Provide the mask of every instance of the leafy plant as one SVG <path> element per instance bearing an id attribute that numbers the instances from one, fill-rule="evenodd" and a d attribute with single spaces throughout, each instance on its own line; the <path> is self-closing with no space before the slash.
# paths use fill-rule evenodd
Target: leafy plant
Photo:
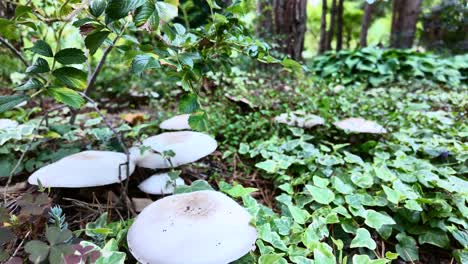
<path id="1" fill-rule="evenodd" d="M 64 257 L 72 252 L 72 246 L 68 243 L 72 237 L 72 233 L 69 229 L 62 230 L 57 227 L 51 226 L 46 229 L 45 235 L 48 243 L 37 240 L 30 241 L 25 244 L 25 250 L 29 255 L 29 260 L 35 263 L 40 263 L 46 260 L 53 264 L 63 263 Z"/>

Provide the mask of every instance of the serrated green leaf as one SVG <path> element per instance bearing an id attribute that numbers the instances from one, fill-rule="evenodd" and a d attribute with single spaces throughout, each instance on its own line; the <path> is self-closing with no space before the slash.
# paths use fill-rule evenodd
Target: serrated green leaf
<path id="1" fill-rule="evenodd" d="M 41 83 L 38 79 L 34 78 L 30 78 L 27 82 L 15 88 L 15 90 L 20 91 L 35 89 L 38 89 L 43 87 L 43 83 Z"/>
<path id="2" fill-rule="evenodd" d="M 71 67 L 63 67 L 54 71 L 53 74 L 56 78 L 69 87 L 74 88 L 80 89 L 84 89 L 87 85 L 87 74 L 84 72 L 78 69 Z"/>
<path id="3" fill-rule="evenodd" d="M 54 99 L 69 106 L 77 109 L 81 107 L 84 103 L 84 99 L 75 91 L 71 89 L 67 88 L 48 88 L 47 91 Z"/>
<path id="4" fill-rule="evenodd" d="M 200 131 L 206 131 L 207 129 L 207 117 L 206 113 L 202 111 L 197 111 L 199 112 L 192 113 L 189 118 L 188 123 L 189 121 L 189 125 L 193 130 Z"/>
<path id="5" fill-rule="evenodd" d="M 356 248 L 363 247 L 373 250 L 376 248 L 376 244 L 374 240 L 371 238 L 371 234 L 370 233 L 367 229 L 363 228 L 358 228 L 360 229 L 357 229 L 355 238 L 351 241 L 351 243 L 350 247 L 352 248 Z"/>
<path id="6" fill-rule="evenodd" d="M 128 15 L 128 13 L 134 10 L 144 4 L 146 2 L 143 0 L 109 0 L 106 8 L 105 11 L 108 18 L 113 21 L 124 17 Z"/>
<path id="7" fill-rule="evenodd" d="M 96 31 L 91 33 L 86 36 L 85 41 L 85 45 L 86 47 L 89 51 L 92 56 L 99 48 L 105 40 L 110 33 L 110 32 L 105 30 L 103 31 Z"/>
<path id="8" fill-rule="evenodd" d="M 192 113 L 198 110 L 200 107 L 197 96 L 194 94 L 190 93 L 188 94 L 184 94 L 179 101 L 179 106 L 178 104 L 179 110 L 180 112 L 185 113 Z"/>
<path id="9" fill-rule="evenodd" d="M 149 54 L 136 55 L 132 62 L 132 72 L 136 74 L 140 74 L 144 72 L 145 70 L 150 69 L 160 68 L 160 64 L 159 61 Z"/>
<path id="10" fill-rule="evenodd" d="M 154 1 L 150 0 L 151 1 L 146 1 L 143 5 L 139 7 L 135 10 L 135 14 L 133 19 L 135 24 L 135 25 L 139 27 L 144 25 L 147 22 L 152 26 L 155 31 L 158 28 L 159 24 L 159 15 L 156 9 Z"/>
<path id="11" fill-rule="evenodd" d="M 50 68 L 48 63 L 45 59 L 41 58 L 37 58 L 37 60 L 30 66 L 26 69 L 26 73 L 45 73 L 50 71 Z"/>
<path id="12" fill-rule="evenodd" d="M 105 11 L 107 3 L 106 0 L 91 0 L 89 7 L 89 10 L 91 14 L 95 17 L 98 17 Z"/>
<path id="13" fill-rule="evenodd" d="M 49 44 L 42 40 L 38 40 L 34 43 L 33 47 L 29 48 L 32 51 L 37 54 L 47 57 L 53 57 L 53 53 L 51 48 L 49 45 Z"/>
<path id="14" fill-rule="evenodd" d="M 0 113 L 7 111 L 13 108 L 19 104 L 25 101 L 27 101 L 29 97 L 25 95 L 10 95 L 6 96 L 0 96 Z"/>
<path id="15" fill-rule="evenodd" d="M 72 64 L 80 64 L 85 62 L 87 58 L 84 54 L 84 52 L 79 49 L 73 48 L 66 48 L 68 49 L 63 49 L 58 52 L 55 55 L 55 59 L 60 63 L 65 65 Z"/>

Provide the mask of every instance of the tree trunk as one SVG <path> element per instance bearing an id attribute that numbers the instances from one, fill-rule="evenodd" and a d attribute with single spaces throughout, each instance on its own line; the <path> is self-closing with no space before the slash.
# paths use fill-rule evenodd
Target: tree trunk
<path id="1" fill-rule="evenodd" d="M 365 5 L 364 10 L 364 15 L 362 21 L 360 35 L 360 47 L 362 48 L 367 46 L 367 40 L 368 30 L 371 20 L 372 15 L 373 5 L 369 4 L 366 1 Z"/>
<path id="2" fill-rule="evenodd" d="M 322 12 L 321 17 L 320 36 L 319 48 L 318 50 L 320 54 L 326 51 L 327 49 L 327 23 L 326 19 L 327 15 L 327 0 L 322 0 Z"/>
<path id="3" fill-rule="evenodd" d="M 330 27 L 328 32 L 327 41 L 327 50 L 331 50 L 331 44 L 333 39 L 334 33 L 335 24 L 336 6 L 336 0 L 332 0 L 331 12 L 330 21 Z"/>
<path id="4" fill-rule="evenodd" d="M 336 38 L 337 36 L 336 45 L 336 50 L 338 51 L 342 49 L 343 41 L 343 1 L 345 0 L 338 0 L 337 15 L 337 27 Z"/>
<path id="5" fill-rule="evenodd" d="M 394 0 L 393 3 L 392 26 L 391 33 L 391 47 L 396 48 L 411 48 L 413 44 L 416 29 L 416 25 L 419 16 L 421 5 L 422 0 Z"/>
<path id="6" fill-rule="evenodd" d="M 302 53 L 304 46 L 304 40 L 306 29 L 306 12 L 307 0 L 257 0 L 257 13 L 259 20 L 257 23 L 256 31 L 259 36 L 265 38 L 272 40 L 279 46 L 279 50 L 294 59 L 298 60 L 302 59 Z"/>

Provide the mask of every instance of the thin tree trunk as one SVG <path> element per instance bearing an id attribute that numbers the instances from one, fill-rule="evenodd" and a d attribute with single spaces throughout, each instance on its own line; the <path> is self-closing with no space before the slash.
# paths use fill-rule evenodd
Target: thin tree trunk
<path id="1" fill-rule="evenodd" d="M 327 41 L 327 50 L 331 50 L 331 44 L 333 39 L 334 33 L 335 24 L 336 6 L 336 0 L 332 0 L 331 12 L 330 21 L 330 27 L 328 32 Z"/>
<path id="2" fill-rule="evenodd" d="M 371 20 L 372 15 L 373 5 L 369 4 L 366 1 L 365 5 L 364 10 L 364 15 L 362 21 L 360 35 L 360 47 L 362 48 L 367 46 L 367 40 L 368 30 Z"/>
<path id="3" fill-rule="evenodd" d="M 304 41 L 306 29 L 306 20 L 307 16 L 306 12 L 307 0 L 274 0 L 274 22 L 275 32 L 278 37 L 278 42 L 281 50 L 292 58 L 298 60 L 302 59 L 302 53 L 304 46 Z"/>
<path id="4" fill-rule="evenodd" d="M 322 12 L 321 17 L 320 36 L 319 49 L 319 53 L 322 53 L 326 51 L 327 49 L 327 20 L 326 22 L 327 14 L 327 0 L 322 0 Z"/>
<path id="5" fill-rule="evenodd" d="M 337 27 L 336 38 L 337 36 L 336 45 L 336 50 L 338 51 L 342 49 L 343 41 L 343 1 L 345 0 L 338 0 L 337 15 Z"/>
<path id="6" fill-rule="evenodd" d="M 422 0 L 394 0 L 393 7 L 392 22 L 391 37 L 390 39 L 391 47 L 396 48 L 411 48 L 413 44 L 415 35 L 416 27 L 421 7 Z"/>

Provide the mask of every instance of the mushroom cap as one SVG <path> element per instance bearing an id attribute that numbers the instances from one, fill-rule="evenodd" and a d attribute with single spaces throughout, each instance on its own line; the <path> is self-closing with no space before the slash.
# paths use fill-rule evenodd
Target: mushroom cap
<path id="1" fill-rule="evenodd" d="M 130 251 L 135 258 L 142 263 L 159 264 L 179 264 L 183 263 L 198 264 L 227 264 L 240 258 L 254 248 L 257 235 L 255 228 L 250 225 L 251 216 L 246 210 L 229 197 L 219 192 L 206 190 L 169 196 L 152 203 L 139 214 L 128 232 L 127 240 Z"/>
<path id="2" fill-rule="evenodd" d="M 349 118 L 339 121 L 335 122 L 334 125 L 335 126 L 340 129 L 352 132 L 360 133 L 379 134 L 383 134 L 387 132 L 386 129 L 377 123 L 373 121 L 368 120 L 358 117 L 360 118 Z"/>
<path id="3" fill-rule="evenodd" d="M 191 130 L 189 123 L 188 119 L 189 121 L 190 114 L 185 114 L 181 115 L 177 115 L 164 121 L 160 124 L 160 128 L 162 129 L 169 130 Z"/>
<path id="4" fill-rule="evenodd" d="M 126 179 L 126 165 L 119 166 L 126 162 L 126 155 L 122 153 L 109 151 L 84 151 L 63 158 L 56 162 L 43 167 L 36 171 L 28 178 L 28 182 L 34 185 L 38 185 L 38 179 L 43 187 L 59 187 L 68 188 L 93 187 L 111 184 L 120 182 L 119 175 L 119 167 L 121 172 L 121 180 Z M 130 160 L 129 169 L 129 174 L 134 172 L 135 164 Z"/>
<path id="5" fill-rule="evenodd" d="M 295 111 L 297 112 L 287 113 L 283 113 L 276 117 L 275 118 L 274 120 L 279 123 L 287 124 L 289 126 L 293 126 L 307 128 L 311 128 L 315 126 L 322 125 L 326 122 L 325 121 L 322 117 L 315 115 L 311 114 L 307 114 L 302 111 Z"/>
<path id="6" fill-rule="evenodd" d="M 138 185 L 138 188 L 142 191 L 149 194 L 159 195 L 168 194 L 172 194 L 174 191 L 174 186 L 170 177 L 167 173 L 159 173 L 161 174 L 156 174 L 150 177 L 142 182 Z M 181 185 L 185 185 L 184 181 L 180 178 L 175 179 L 175 183 L 177 186 Z"/>
<path id="7" fill-rule="evenodd" d="M 19 125 L 17 121 L 9 119 L 0 119 L 0 129 L 16 128 Z"/>
<path id="8" fill-rule="evenodd" d="M 203 133 L 190 131 L 180 131 L 176 132 L 168 132 L 147 138 L 143 141 L 143 145 L 147 146 L 160 153 L 171 149 L 176 155 L 170 159 L 174 167 L 175 167 L 193 162 L 210 154 L 215 151 L 217 147 L 217 141 L 208 135 Z M 149 151 L 145 151 L 142 155 L 139 147 L 132 147 L 130 151 L 132 158 L 138 166 L 152 169 L 163 168 L 169 168 L 171 167 L 168 161 L 163 158 L 160 154 Z"/>

